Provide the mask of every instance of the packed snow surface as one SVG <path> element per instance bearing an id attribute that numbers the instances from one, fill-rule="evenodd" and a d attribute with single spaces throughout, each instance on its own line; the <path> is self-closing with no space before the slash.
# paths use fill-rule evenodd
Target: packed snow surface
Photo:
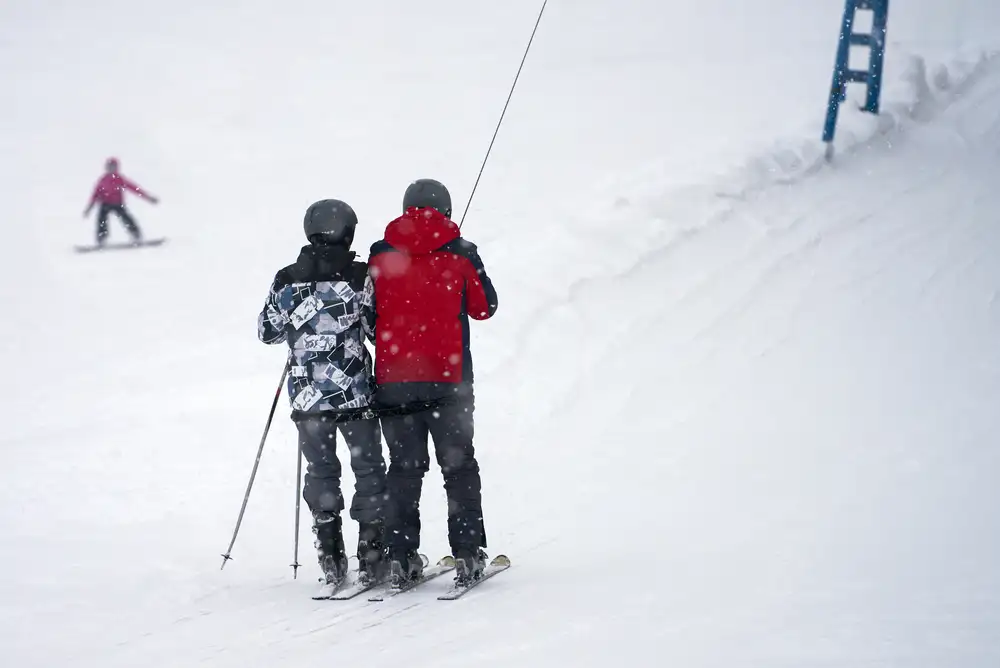
<path id="1" fill-rule="evenodd" d="M 507 553 L 515 567 L 454 603 L 435 601 L 436 584 L 380 604 L 312 601 L 317 573 L 307 521 L 302 522 L 301 577 L 292 579 L 296 438 L 282 397 L 231 563 L 219 571 L 285 357 L 256 341 L 256 317 L 275 271 L 295 258 L 307 204 L 325 197 L 345 198 L 360 214 L 356 249 L 365 257 L 413 178 L 430 176 L 448 183 L 462 212 L 539 7 L 528 1 L 145 3 L 99 0 L 87 3 L 6 3 L 0 10 L 0 177 L 5 195 L 0 366 L 5 371 L 0 444 L 0 663 L 10 667 L 395 666 L 961 667 L 1000 666 L 1000 455 L 1000 59 L 1000 6 L 987 0 L 893 2 L 881 116 L 870 117 L 845 104 L 834 163 L 825 163 L 818 140 L 843 4 L 841 0 L 551 1 L 462 232 L 477 243 L 501 298 L 496 319 L 472 325 L 477 377 L 477 433 L 490 554 Z M 160 248 L 79 256 L 71 245 L 92 240 L 94 223 L 79 216 L 108 155 L 162 202 L 131 207 L 147 235 L 170 237 Z M 423 551 L 434 560 L 446 552 L 444 492 L 433 469 L 425 486 Z"/>

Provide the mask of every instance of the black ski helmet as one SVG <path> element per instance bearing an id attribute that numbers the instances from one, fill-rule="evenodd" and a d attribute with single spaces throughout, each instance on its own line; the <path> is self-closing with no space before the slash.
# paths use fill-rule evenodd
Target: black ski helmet
<path id="1" fill-rule="evenodd" d="M 440 182 L 433 179 L 418 179 L 409 185 L 404 194 L 403 201 L 403 212 L 412 207 L 421 208 L 433 208 L 450 218 L 452 213 L 452 204 L 449 190 Z"/>
<path id="2" fill-rule="evenodd" d="M 338 245 L 349 249 L 353 241 L 355 229 L 357 225 L 357 215 L 349 205 L 342 201 L 334 199 L 326 199 L 315 202 L 307 209 L 304 219 L 304 227 L 305 235 L 310 242 L 325 245 Z"/>

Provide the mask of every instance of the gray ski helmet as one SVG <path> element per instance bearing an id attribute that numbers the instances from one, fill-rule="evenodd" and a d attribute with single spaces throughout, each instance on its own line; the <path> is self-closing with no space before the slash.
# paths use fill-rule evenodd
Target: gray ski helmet
<path id="1" fill-rule="evenodd" d="M 349 205 L 342 201 L 334 199 L 326 199 L 315 202 L 307 209 L 304 219 L 304 227 L 305 235 L 311 243 L 318 243 L 326 245 L 339 245 L 350 249 L 358 220 L 355 212 Z"/>
<path id="2" fill-rule="evenodd" d="M 418 179 L 409 185 L 404 194 L 403 201 L 403 208 L 404 212 L 411 207 L 422 208 L 432 207 L 450 219 L 452 212 L 452 204 L 449 190 L 440 182 L 433 179 Z"/>

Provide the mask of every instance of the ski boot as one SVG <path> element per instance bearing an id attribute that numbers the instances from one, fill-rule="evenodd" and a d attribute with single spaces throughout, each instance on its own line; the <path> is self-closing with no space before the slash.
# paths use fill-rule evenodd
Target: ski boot
<path id="1" fill-rule="evenodd" d="M 480 578 L 486 566 L 488 557 L 486 553 L 480 548 L 458 547 L 453 552 L 456 566 L 455 569 L 455 582 L 457 586 L 467 586 L 472 582 Z"/>
<path id="2" fill-rule="evenodd" d="M 314 522 L 313 531 L 316 535 L 315 547 L 317 548 L 319 562 L 323 575 L 321 581 L 326 584 L 339 585 L 346 580 L 348 573 L 348 559 L 345 548 L 342 533 L 342 521 L 339 515 L 334 515 L 327 513 L 320 513 L 314 516 Z"/>
<path id="3" fill-rule="evenodd" d="M 366 584 L 370 582 L 384 579 L 387 574 L 388 565 L 387 552 L 384 542 L 384 525 L 379 521 L 374 522 L 359 522 L 359 537 L 357 555 L 359 562 L 359 582 Z"/>
<path id="4" fill-rule="evenodd" d="M 399 588 L 415 580 L 419 579 L 422 575 L 424 566 L 422 558 L 416 550 L 412 550 L 393 554 L 390 564 L 390 583 L 393 588 Z"/>

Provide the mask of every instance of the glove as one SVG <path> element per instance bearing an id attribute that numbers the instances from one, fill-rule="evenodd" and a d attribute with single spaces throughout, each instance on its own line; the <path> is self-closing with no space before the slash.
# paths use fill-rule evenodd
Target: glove
<path id="1" fill-rule="evenodd" d="M 157 198 L 153 196 L 148 196 L 148 198 L 149 202 L 155 205 L 159 202 L 158 198 Z"/>
<path id="2" fill-rule="evenodd" d="M 91 209 L 89 206 L 83 213 L 83 218 L 87 218 L 90 214 Z"/>

